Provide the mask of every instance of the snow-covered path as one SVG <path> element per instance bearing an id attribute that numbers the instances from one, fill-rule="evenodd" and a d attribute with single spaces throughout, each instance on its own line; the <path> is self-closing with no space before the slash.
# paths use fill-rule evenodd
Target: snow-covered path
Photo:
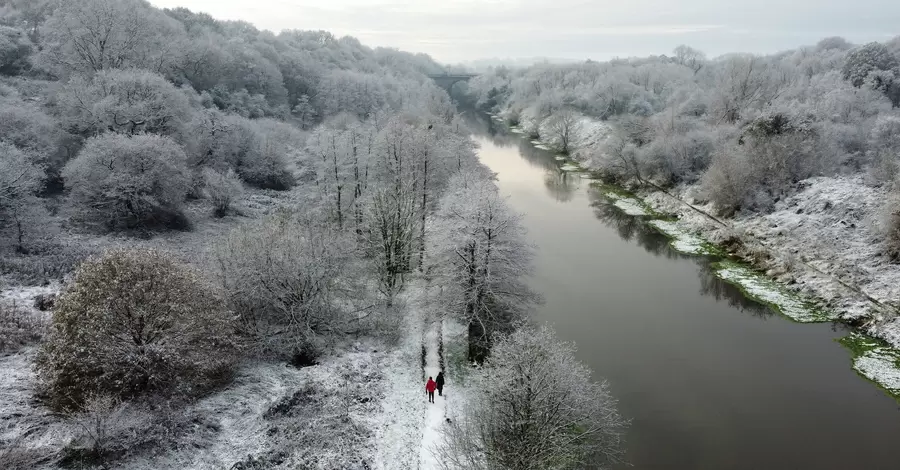
<path id="1" fill-rule="evenodd" d="M 437 459 L 434 452 L 441 439 L 441 427 L 445 420 L 446 398 L 435 393 L 435 404 L 428 403 L 426 407 L 419 470 L 430 470 L 439 468 Z M 426 352 L 425 367 L 425 381 L 429 377 L 436 378 L 441 369 L 439 351 L 442 330 L 440 321 L 434 321 L 428 326 L 424 336 L 424 343 Z"/>

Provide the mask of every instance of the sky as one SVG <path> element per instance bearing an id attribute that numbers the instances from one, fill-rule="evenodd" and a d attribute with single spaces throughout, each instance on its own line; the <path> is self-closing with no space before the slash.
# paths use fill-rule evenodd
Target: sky
<path id="1" fill-rule="evenodd" d="M 772 53 L 814 43 L 825 36 L 842 36 L 855 43 L 885 40 L 900 34 L 900 0 L 461 0 L 149 0 L 161 8 L 183 7 L 208 13 L 219 19 L 248 21 L 260 28 L 277 32 L 286 29 L 327 30 L 339 36 L 350 35 L 359 38 L 365 45 L 391 47 L 413 52 L 425 52 L 443 63 L 459 63 L 482 59 L 515 59 L 545 57 L 554 59 L 595 60 L 669 53 L 679 44 L 688 44 L 712 57 L 731 52 Z"/>

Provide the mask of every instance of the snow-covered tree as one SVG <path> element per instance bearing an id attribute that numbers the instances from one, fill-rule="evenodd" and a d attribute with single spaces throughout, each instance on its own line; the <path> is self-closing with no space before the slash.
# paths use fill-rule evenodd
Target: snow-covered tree
<path id="1" fill-rule="evenodd" d="M 93 394 L 103 394 L 127 399 L 151 393 L 197 395 L 227 377 L 234 358 L 233 319 L 219 293 L 196 271 L 162 252 L 150 250 L 115 250 L 85 262 L 55 304 L 52 321 L 52 332 L 42 347 L 37 362 L 38 373 L 53 406 L 59 409 L 80 409 Z"/>
<path id="2" fill-rule="evenodd" d="M 60 109 L 67 118 L 71 128 L 81 134 L 88 136 L 110 131 L 133 135 L 144 132 L 165 135 L 175 135 L 181 132 L 185 123 L 190 119 L 191 111 L 187 96 L 158 74 L 142 70 L 102 70 L 89 79 L 77 77 L 68 82 L 59 97 Z"/>
<path id="3" fill-rule="evenodd" d="M 223 174 L 211 168 L 204 168 L 202 173 L 203 177 L 203 190 L 204 196 L 212 202 L 214 207 L 214 215 L 217 217 L 223 217 L 234 210 L 234 206 L 237 201 L 242 195 L 244 190 L 241 181 L 235 172 L 230 169 Z"/>
<path id="4" fill-rule="evenodd" d="M 353 250 L 345 235 L 313 220 L 301 218 L 299 214 L 286 212 L 274 215 L 261 222 L 236 229 L 224 240 L 216 245 L 215 256 L 220 281 L 232 307 L 239 317 L 241 330 L 248 339 L 254 353 L 289 359 L 302 357 L 318 349 L 325 335 L 341 331 L 347 327 L 348 317 L 336 303 L 352 280 L 346 279 Z"/>
<path id="5" fill-rule="evenodd" d="M 616 400 L 612 397 L 605 381 L 592 382 L 590 369 L 576 359 L 574 346 L 559 341 L 548 327 L 537 329 L 524 325 L 512 334 L 501 338 L 494 344 L 489 357 L 482 367 L 472 373 L 470 391 L 464 416 L 455 416 L 444 426 L 445 440 L 438 452 L 440 465 L 447 470 L 482 469 L 558 470 L 592 468 L 607 468 L 622 461 L 624 452 L 623 435 L 628 423 L 618 413 Z"/>
<path id="6" fill-rule="evenodd" d="M 519 215 L 513 212 L 499 194 L 493 182 L 478 175 L 463 173 L 453 176 L 429 228 L 429 248 L 430 274 L 443 288 L 444 302 L 450 314 L 459 316 L 469 327 L 470 360 L 481 360 L 493 333 L 507 328 L 537 300 L 522 279 L 530 271 L 531 249 L 525 238 Z"/>
<path id="7" fill-rule="evenodd" d="M 42 225 L 42 218 L 46 218 L 41 201 L 36 198 L 37 191 L 42 187 L 43 172 L 34 162 L 35 157 L 5 142 L 0 142 L 0 228 L 0 240 L 8 239 L 15 248 L 21 252 L 25 251 L 30 240 L 40 229 Z"/>
<path id="8" fill-rule="evenodd" d="M 186 155 L 179 145 L 168 138 L 151 135 L 127 136 L 111 132 L 88 140 L 78 156 L 67 164 L 63 173 L 67 186 L 71 192 L 71 201 L 77 218 L 89 224 L 94 224 L 107 230 L 147 230 L 173 228 L 186 228 L 188 223 L 181 212 L 181 207 L 190 186 L 190 179 L 186 164 Z"/>
<path id="9" fill-rule="evenodd" d="M 30 56 L 34 49 L 33 45 L 26 32 L 21 29 L 0 25 L 0 75 L 17 75 L 30 68 Z"/>
<path id="10" fill-rule="evenodd" d="M 686 45 L 681 45 L 676 47 L 673 52 L 676 63 L 687 67 L 692 70 L 696 75 L 704 65 L 706 60 L 705 54 L 698 50 L 692 48 Z"/>
<path id="11" fill-rule="evenodd" d="M 78 73 L 92 73 L 110 69 L 140 68 L 160 73 L 167 72 L 174 59 L 172 48 L 179 41 L 172 41 L 184 33 L 181 25 L 150 6 L 143 0 L 63 0 L 43 25 L 42 51 L 37 57 L 38 65 L 59 77 L 66 77 Z"/>
<path id="12" fill-rule="evenodd" d="M 884 44 L 873 42 L 859 47 L 849 52 L 842 70 L 843 75 L 845 79 L 850 81 L 854 86 L 859 87 L 863 85 L 871 72 L 876 71 L 887 71 L 895 69 L 898 65 L 898 57 L 893 54 Z"/>
<path id="13" fill-rule="evenodd" d="M 581 130 L 580 116 L 574 111 L 570 109 L 565 109 L 553 115 L 550 122 L 551 139 L 556 143 L 559 151 L 564 154 L 568 154 L 579 141 Z"/>

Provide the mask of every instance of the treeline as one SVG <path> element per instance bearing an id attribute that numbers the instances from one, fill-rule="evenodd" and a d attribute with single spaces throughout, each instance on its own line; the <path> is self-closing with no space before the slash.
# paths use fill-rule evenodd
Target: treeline
<path id="1" fill-rule="evenodd" d="M 334 115 L 345 114 L 362 121 L 386 112 L 432 113 L 447 121 L 453 112 L 447 97 L 422 74 L 441 69 L 427 56 L 363 47 L 355 38 L 337 38 L 326 32 L 287 31 L 277 35 L 240 22 L 224 22 L 183 9 L 161 11 L 140 0 L 97 0 L 77 1 L 13 0 L 0 3 L 0 147 L 3 153 L 0 183 L 0 218 L 3 228 L 3 248 L 25 253 L 38 250 L 46 231 L 44 206 L 38 198 L 68 192 L 67 207 L 79 222 L 106 231 L 149 231 L 188 227 L 181 205 L 185 197 L 211 197 L 219 201 L 218 214 L 226 214 L 228 194 L 238 180 L 255 187 L 282 190 L 291 188 L 311 163 L 300 156 L 309 129 Z"/>
<path id="2" fill-rule="evenodd" d="M 709 60 L 699 51 L 681 45 L 672 55 L 567 65 L 539 65 L 524 69 L 499 68 L 469 83 L 484 108 L 503 113 L 513 124 L 522 124 L 528 131 L 554 142 L 559 150 L 568 151 L 573 138 L 580 157 L 610 179 L 667 186 L 699 183 L 721 213 L 730 214 L 740 211 L 767 211 L 799 181 L 812 176 L 870 172 L 872 185 L 894 182 L 898 167 L 900 119 L 900 39 L 857 46 L 835 36 L 811 46 L 767 56 L 732 54 Z M 590 121 L 606 121 L 612 129 L 610 138 L 583 143 L 578 140 L 591 132 Z"/>

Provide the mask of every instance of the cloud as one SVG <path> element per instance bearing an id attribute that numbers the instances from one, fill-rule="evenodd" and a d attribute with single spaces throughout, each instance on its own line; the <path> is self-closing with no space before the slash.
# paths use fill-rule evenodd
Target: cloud
<path id="1" fill-rule="evenodd" d="M 340 35 L 354 35 L 370 46 L 385 46 L 432 54 L 439 60 L 451 62 L 486 57 L 532 57 L 538 54 L 553 57 L 605 60 L 615 55 L 642 55 L 668 53 L 678 44 L 687 43 L 712 55 L 735 51 L 764 53 L 810 44 L 825 36 L 841 35 L 858 42 L 880 39 L 899 32 L 900 3 L 893 0 L 792 0 L 756 0 L 753 4 L 708 0 L 478 0 L 252 0 L 149 0 L 160 7 L 182 6 L 224 19 L 241 19 L 274 31 L 286 29 L 325 29 Z"/>

